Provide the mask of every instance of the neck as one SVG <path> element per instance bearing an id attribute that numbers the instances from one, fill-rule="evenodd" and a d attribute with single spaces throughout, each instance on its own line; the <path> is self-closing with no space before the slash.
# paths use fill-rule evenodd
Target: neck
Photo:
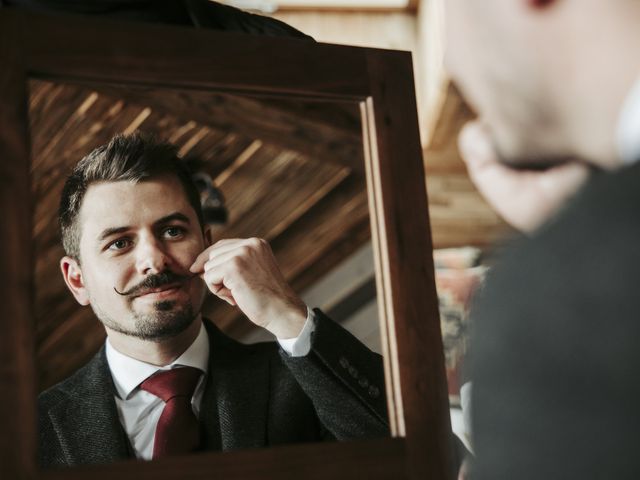
<path id="1" fill-rule="evenodd" d="M 187 329 L 175 336 L 167 339 L 157 340 L 145 340 L 120 333 L 105 327 L 110 342 L 113 347 L 121 353 L 137 360 L 157 366 L 164 366 L 169 364 L 185 352 L 190 345 L 195 341 L 200 330 L 202 320 L 199 314 Z"/>

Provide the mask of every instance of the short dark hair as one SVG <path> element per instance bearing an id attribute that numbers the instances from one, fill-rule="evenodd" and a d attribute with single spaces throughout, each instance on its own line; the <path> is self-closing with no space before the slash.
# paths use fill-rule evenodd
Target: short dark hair
<path id="1" fill-rule="evenodd" d="M 183 187 L 186 197 L 196 213 L 201 226 L 204 226 L 200 196 L 188 167 L 177 155 L 177 147 L 171 144 L 157 141 L 152 135 L 138 132 L 129 135 L 116 135 L 110 142 L 95 149 L 79 161 L 67 179 L 62 191 L 59 209 L 59 223 L 63 247 L 67 255 L 77 260 L 80 259 L 79 245 L 81 232 L 78 223 L 78 216 L 86 191 L 91 184 L 101 182 L 131 181 L 136 182 L 166 174 L 176 176 Z"/>

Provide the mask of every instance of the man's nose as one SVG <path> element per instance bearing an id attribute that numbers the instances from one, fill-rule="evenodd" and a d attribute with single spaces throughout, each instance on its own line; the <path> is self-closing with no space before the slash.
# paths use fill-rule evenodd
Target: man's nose
<path id="1" fill-rule="evenodd" d="M 136 256 L 136 268 L 139 273 L 146 275 L 162 272 L 168 268 L 169 258 L 162 243 L 155 238 L 150 236 L 151 237 L 142 238 L 138 241 Z"/>

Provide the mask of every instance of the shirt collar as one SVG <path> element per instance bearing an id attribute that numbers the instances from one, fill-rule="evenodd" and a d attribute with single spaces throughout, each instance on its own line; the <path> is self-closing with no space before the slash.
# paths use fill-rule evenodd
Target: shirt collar
<path id="1" fill-rule="evenodd" d="M 168 365 L 161 367 L 132 358 L 116 350 L 107 337 L 106 344 L 106 355 L 117 392 L 120 398 L 127 399 L 138 386 L 142 382 L 159 370 L 168 370 L 178 365 L 194 367 L 206 373 L 208 372 L 208 363 L 210 346 L 208 336 L 202 320 L 199 332 L 193 343 L 176 359 Z"/>
<path id="2" fill-rule="evenodd" d="M 640 160 L 640 79 L 639 77 L 626 99 L 619 117 L 616 135 L 616 142 L 619 155 L 625 165 L 630 165 Z"/>

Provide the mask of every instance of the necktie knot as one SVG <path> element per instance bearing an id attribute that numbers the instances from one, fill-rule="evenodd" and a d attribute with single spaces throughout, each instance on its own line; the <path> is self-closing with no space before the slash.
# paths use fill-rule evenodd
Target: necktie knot
<path id="1" fill-rule="evenodd" d="M 201 371 L 193 367 L 182 367 L 158 372 L 141 383 L 140 388 L 151 393 L 166 402 L 175 397 L 186 397 L 189 399 L 192 397 L 201 374 Z"/>

